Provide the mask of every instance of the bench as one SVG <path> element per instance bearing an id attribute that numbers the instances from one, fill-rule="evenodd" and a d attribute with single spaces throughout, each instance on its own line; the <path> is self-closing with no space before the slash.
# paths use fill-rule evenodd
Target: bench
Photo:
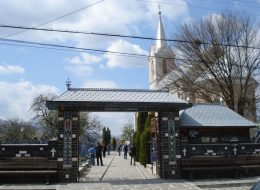
<path id="1" fill-rule="evenodd" d="M 226 175 L 228 175 L 228 177 L 236 177 L 240 174 L 245 173 L 243 174 L 249 175 L 249 172 L 258 172 L 256 171 L 260 169 L 260 156 L 254 155 L 248 155 L 244 156 L 233 157 L 213 156 L 196 156 L 188 158 L 182 158 L 181 161 L 181 169 L 184 177 L 189 177 L 187 178 L 194 179 L 194 175 L 195 173 L 197 178 L 199 175 L 203 175 L 204 178 L 212 174 L 215 178 L 219 175 L 222 177 Z"/>
<path id="2" fill-rule="evenodd" d="M 57 161 L 55 160 L 48 160 L 48 158 L 42 157 L 12 157 L 10 158 L 1 159 L 0 162 L 0 180 L 1 182 L 5 182 L 9 181 L 11 182 L 15 182 L 19 180 L 25 181 L 29 180 L 30 177 L 36 177 L 36 176 L 45 178 L 47 183 L 50 183 L 50 179 L 51 177 L 54 181 L 57 176 Z M 12 181 L 8 180 L 11 176 L 15 177 Z"/>

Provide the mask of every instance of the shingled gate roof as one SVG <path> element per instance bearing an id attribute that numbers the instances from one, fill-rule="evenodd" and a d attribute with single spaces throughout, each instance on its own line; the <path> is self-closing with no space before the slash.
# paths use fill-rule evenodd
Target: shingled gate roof
<path id="1" fill-rule="evenodd" d="M 202 127 L 254 127 L 257 125 L 256 124 L 243 117 L 234 111 L 225 106 L 221 105 L 203 104 L 200 104 L 196 105 L 192 105 L 194 106 L 183 111 L 180 115 L 180 125 L 183 127 L 193 128 Z"/>
<path id="2" fill-rule="evenodd" d="M 167 90 L 155 90 L 133 89 L 111 89 L 99 88 L 101 89 L 93 88 L 69 88 L 68 90 L 55 99 L 47 102 L 48 109 L 56 109 L 60 106 L 72 106 L 76 107 L 81 110 L 96 111 L 165 111 L 169 111 L 173 110 L 177 108 L 186 108 L 192 105 L 180 99 L 173 95 Z"/>

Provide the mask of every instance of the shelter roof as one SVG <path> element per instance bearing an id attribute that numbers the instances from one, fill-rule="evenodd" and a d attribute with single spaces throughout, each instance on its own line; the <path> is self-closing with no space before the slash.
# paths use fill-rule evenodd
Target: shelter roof
<path id="1" fill-rule="evenodd" d="M 159 107 L 167 109 L 168 108 L 184 108 L 192 106 L 185 101 L 180 99 L 173 95 L 167 90 L 157 90 L 135 89 L 117 89 L 95 88 L 69 88 L 68 90 L 52 101 L 47 101 L 47 106 L 51 109 L 57 109 L 57 106 L 90 106 L 102 109 L 109 111 L 118 108 L 132 108 L 130 111 L 140 111 L 139 109 L 135 110 L 133 108 L 142 107 L 153 107 L 153 109 L 157 109 Z M 129 111 L 125 109 L 123 109 L 118 111 Z M 85 108 L 89 110 L 91 108 Z"/>
<path id="2" fill-rule="evenodd" d="M 234 111 L 225 106 L 221 105 L 205 104 L 196 104 L 198 105 L 193 105 L 193 107 L 186 109 L 180 113 L 180 125 L 183 127 L 193 128 L 206 127 L 254 127 L 257 125 L 256 124 L 243 117 Z"/>

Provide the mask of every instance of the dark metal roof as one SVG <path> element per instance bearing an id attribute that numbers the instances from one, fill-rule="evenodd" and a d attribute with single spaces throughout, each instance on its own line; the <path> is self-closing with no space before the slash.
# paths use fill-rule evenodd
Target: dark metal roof
<path id="1" fill-rule="evenodd" d="M 108 89 L 102 88 L 98 89 L 94 88 L 69 88 L 68 90 L 52 101 L 47 101 L 47 106 L 51 109 L 57 109 L 58 106 L 70 106 L 77 107 L 80 109 L 92 111 L 155 111 L 159 109 L 162 110 L 167 110 L 179 108 L 186 108 L 192 106 L 185 101 L 178 98 L 170 93 L 166 90 L 157 90 L 135 89 Z"/>
<path id="2" fill-rule="evenodd" d="M 180 115 L 180 125 L 183 127 L 236 127 L 254 127 L 257 125 L 256 124 L 243 117 L 237 113 L 225 106 L 220 105 L 204 104 L 200 104 L 196 105 L 192 105 L 194 106 L 183 111 Z"/>

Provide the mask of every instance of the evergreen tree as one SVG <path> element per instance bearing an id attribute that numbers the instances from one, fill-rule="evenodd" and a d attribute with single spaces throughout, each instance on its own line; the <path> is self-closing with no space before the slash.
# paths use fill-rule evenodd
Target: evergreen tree
<path id="1" fill-rule="evenodd" d="M 139 112 L 137 116 L 137 131 L 135 132 L 136 134 L 134 136 L 135 140 L 134 143 L 136 147 L 136 161 L 139 161 L 140 147 L 140 138 L 143 131 L 144 131 L 146 118 L 148 114 L 147 112 Z"/>
<path id="2" fill-rule="evenodd" d="M 102 131 L 102 143 L 106 145 L 109 145 L 111 141 L 111 133 L 109 128 L 105 127 L 104 127 Z"/>
<path id="3" fill-rule="evenodd" d="M 140 137 L 140 142 L 139 155 L 139 159 L 140 163 L 146 166 L 146 164 L 150 163 L 150 144 L 149 145 L 151 138 L 150 130 L 151 120 L 154 116 L 152 113 L 147 116 L 144 127 L 144 131 L 142 133 Z M 148 144 L 149 146 L 147 146 Z"/>
<path id="4" fill-rule="evenodd" d="M 150 130 L 147 129 L 141 134 L 140 139 L 140 144 L 139 155 L 139 159 L 140 163 L 146 167 L 146 164 L 150 163 L 150 148 L 149 144 L 150 138 Z"/>

